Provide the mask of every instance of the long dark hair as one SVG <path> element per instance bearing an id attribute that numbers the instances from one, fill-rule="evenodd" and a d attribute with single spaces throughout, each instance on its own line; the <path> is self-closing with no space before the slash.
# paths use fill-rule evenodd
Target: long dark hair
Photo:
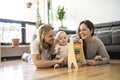
<path id="1" fill-rule="evenodd" d="M 81 37 L 79 33 L 80 32 L 80 28 L 81 24 L 85 24 L 90 30 L 93 30 L 92 34 L 90 35 L 93 36 L 94 35 L 94 25 L 91 21 L 87 20 L 85 20 L 81 22 L 80 23 L 77 30 L 77 33 L 80 39 Z M 83 39 L 83 48 L 85 56 L 86 60 L 87 58 L 87 47 L 85 41 Z"/>

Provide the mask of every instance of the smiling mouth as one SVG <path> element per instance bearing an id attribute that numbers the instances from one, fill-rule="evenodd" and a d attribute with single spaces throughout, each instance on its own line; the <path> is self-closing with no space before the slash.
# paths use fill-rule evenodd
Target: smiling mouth
<path id="1" fill-rule="evenodd" d="M 82 35 L 82 37 L 83 37 L 87 35 Z"/>

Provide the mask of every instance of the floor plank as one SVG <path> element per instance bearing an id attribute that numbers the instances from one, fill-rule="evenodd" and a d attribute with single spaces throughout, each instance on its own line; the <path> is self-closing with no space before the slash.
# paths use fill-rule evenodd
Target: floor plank
<path id="1" fill-rule="evenodd" d="M 35 66 L 29 63 L 25 62 L 21 60 L 12 60 L 10 61 L 4 61 L 0 63 L 0 80 L 59 80 L 57 79 L 62 80 L 120 80 L 120 60 L 111 60 L 111 63 L 110 64 L 95 66 L 85 66 L 78 69 L 68 69 L 67 67 L 63 68 L 54 69 L 52 68 L 36 69 Z"/>

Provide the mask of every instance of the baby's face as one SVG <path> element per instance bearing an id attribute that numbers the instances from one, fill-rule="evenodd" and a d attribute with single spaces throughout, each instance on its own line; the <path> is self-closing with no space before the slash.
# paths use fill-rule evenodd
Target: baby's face
<path id="1" fill-rule="evenodd" d="M 66 33 L 60 33 L 57 40 L 59 45 L 64 46 L 66 45 L 68 41 L 68 37 L 67 37 Z"/>

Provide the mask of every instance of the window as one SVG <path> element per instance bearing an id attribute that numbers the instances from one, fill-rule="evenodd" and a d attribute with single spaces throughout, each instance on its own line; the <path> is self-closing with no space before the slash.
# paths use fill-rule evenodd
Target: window
<path id="1" fill-rule="evenodd" d="M 28 44 L 33 40 L 33 36 L 35 32 L 36 29 L 35 22 L 31 22 L 21 21 L 12 20 L 6 19 L 0 19 L 0 40 L 1 44 L 6 45 L 11 44 L 12 40 L 12 38 L 19 38 L 20 40 L 20 44 Z"/>
<path id="2" fill-rule="evenodd" d="M 36 34 L 35 31 L 36 33 L 36 28 L 34 24 L 28 24 L 27 22 L 26 27 L 26 43 L 30 43 L 34 38 L 34 34 Z"/>
<path id="3" fill-rule="evenodd" d="M 21 43 L 21 38 L 20 40 L 21 36 L 21 31 L 22 33 L 21 28 L 22 28 L 20 23 L 8 23 L 0 22 L 0 33 L 1 39 L 0 37 L 1 40 L 0 41 L 4 43 L 8 43 L 7 44 L 11 42 L 12 38 L 19 38 Z"/>
<path id="4" fill-rule="evenodd" d="M 33 39 L 33 35 L 35 34 L 36 28 L 36 16 L 37 2 L 36 2 L 37 0 L 30 1 L 32 4 L 31 8 L 27 8 L 26 5 L 26 4 L 29 0 L 28 1 L 24 0 L 1 0 L 0 3 L 0 11 L 1 9 L 0 18 L 0 42 L 1 44 L 5 44 L 6 45 L 11 44 L 12 41 L 10 40 L 14 37 L 16 37 L 20 38 L 20 44 L 29 44 Z M 46 7 L 47 8 L 46 4 L 47 4 L 46 0 L 39 0 L 39 3 L 41 19 L 42 23 L 48 23 L 48 22 L 47 18 L 48 19 L 47 11 Z M 14 31 L 13 27 L 15 28 L 17 28 L 17 30 L 15 30 Z M 13 26 L 12 28 L 11 26 L 12 26 Z"/>

